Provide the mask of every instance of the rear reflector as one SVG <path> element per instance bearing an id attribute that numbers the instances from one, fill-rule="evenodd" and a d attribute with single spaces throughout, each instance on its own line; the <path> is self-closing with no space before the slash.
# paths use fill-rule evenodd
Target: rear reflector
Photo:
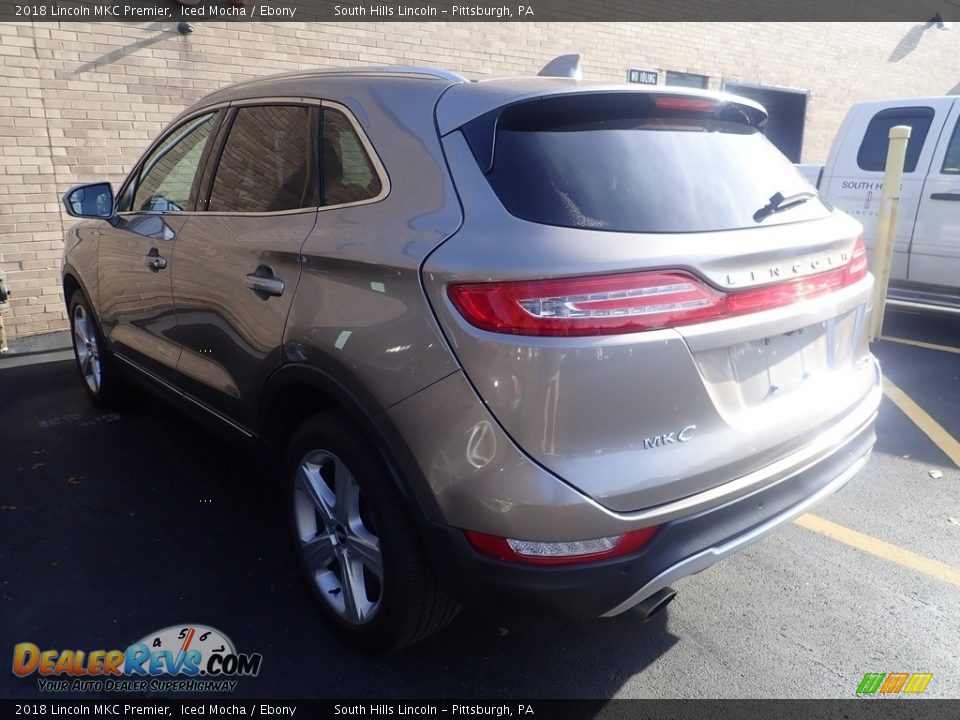
<path id="1" fill-rule="evenodd" d="M 545 565 L 571 564 L 597 561 L 622 556 L 640 550 L 650 542 L 659 526 L 653 526 L 619 535 L 589 540 L 562 542 L 544 542 L 517 540 L 471 531 L 465 532 L 467 538 L 475 550 L 486 556 L 503 561 Z"/>
<path id="2" fill-rule="evenodd" d="M 684 271 L 649 272 L 561 279 L 456 285 L 447 288 L 450 299 L 467 321 L 479 328 L 497 333 L 543 336 L 585 336 L 630 333 L 681 326 L 771 309 L 828 293 L 857 282 L 867 274 L 866 249 L 861 236 L 856 242 L 850 261 L 846 265 L 818 274 L 752 289 L 725 293 L 714 289 L 695 276 Z"/>

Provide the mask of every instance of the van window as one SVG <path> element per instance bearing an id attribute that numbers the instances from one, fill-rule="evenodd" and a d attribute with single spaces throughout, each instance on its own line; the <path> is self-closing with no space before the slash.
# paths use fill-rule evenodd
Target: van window
<path id="1" fill-rule="evenodd" d="M 948 174 L 960 174 L 960 121 L 958 121 L 954 129 L 953 133 L 946 150 L 943 165 L 941 169 L 941 173 Z"/>
<path id="2" fill-rule="evenodd" d="M 911 136 L 908 143 L 904 167 L 904 172 L 914 172 L 934 115 L 933 107 L 904 107 L 883 110 L 874 115 L 868 126 L 858 152 L 857 161 L 859 169 L 867 171 L 882 172 L 885 168 L 890 128 L 900 125 L 906 125 L 912 128 Z"/>
<path id="3" fill-rule="evenodd" d="M 507 211 L 517 217 L 541 224 L 584 229 L 641 233 L 703 232 L 796 222 L 829 216 L 830 210 L 815 196 L 758 220 L 753 216 L 779 192 L 788 197 L 813 190 L 793 165 L 747 119 L 738 106 L 692 97 L 665 95 L 659 103 L 646 93 L 588 93 L 524 102 L 506 107 L 493 124 L 483 116 L 463 129 L 492 188 Z M 496 133 L 491 156 L 489 133 Z"/>
<path id="4" fill-rule="evenodd" d="M 318 206 L 318 187 L 314 163 L 311 159 L 314 142 L 310 108 L 305 106 L 256 106 L 240 108 L 233 123 L 218 166 L 209 199 L 208 210 L 214 212 L 273 212 Z"/>

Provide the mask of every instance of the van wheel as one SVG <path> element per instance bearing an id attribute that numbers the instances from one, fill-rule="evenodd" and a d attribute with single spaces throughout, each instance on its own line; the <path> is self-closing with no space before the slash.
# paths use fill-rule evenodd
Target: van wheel
<path id="1" fill-rule="evenodd" d="M 72 341 L 78 368 L 83 386 L 89 397 L 97 404 L 103 406 L 114 406 L 120 395 L 122 381 L 114 367 L 110 353 L 100 332 L 96 318 L 90 307 L 89 303 L 81 291 L 77 289 L 71 297 L 69 306 Z"/>
<path id="2" fill-rule="evenodd" d="M 299 428 L 289 446 L 284 473 L 289 480 L 291 518 L 296 549 L 308 584 L 335 631 L 348 643 L 371 652 L 393 652 L 439 631 L 453 619 L 460 607 L 441 589 L 423 554 L 415 525 L 377 452 L 349 422 L 334 413 L 310 417 Z"/>

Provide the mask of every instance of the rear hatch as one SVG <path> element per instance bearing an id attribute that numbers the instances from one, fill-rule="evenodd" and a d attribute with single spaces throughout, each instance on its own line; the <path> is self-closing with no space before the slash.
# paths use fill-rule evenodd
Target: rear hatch
<path id="1" fill-rule="evenodd" d="M 424 266 L 424 286 L 467 377 L 507 433 L 533 459 L 602 504 L 617 511 L 640 510 L 689 496 L 752 473 L 806 446 L 848 413 L 876 382 L 864 331 L 870 280 L 856 222 L 826 205 L 758 129 L 765 117 L 757 106 L 728 97 L 609 90 L 522 98 L 483 113 L 444 135 L 444 149 L 465 211 L 463 228 L 434 252 Z"/>

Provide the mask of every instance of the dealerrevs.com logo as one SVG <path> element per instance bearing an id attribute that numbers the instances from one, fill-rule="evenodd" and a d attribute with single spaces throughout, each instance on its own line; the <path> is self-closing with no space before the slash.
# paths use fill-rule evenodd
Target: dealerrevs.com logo
<path id="1" fill-rule="evenodd" d="M 15 675 L 25 678 L 37 674 L 38 690 L 48 692 L 158 692 L 232 692 L 238 684 L 235 678 L 258 676 L 263 655 L 239 653 L 226 635 L 212 627 L 194 624 L 168 627 L 149 635 L 123 649 L 68 650 L 42 649 L 34 643 L 24 642 L 15 645 L 12 668 Z"/>

